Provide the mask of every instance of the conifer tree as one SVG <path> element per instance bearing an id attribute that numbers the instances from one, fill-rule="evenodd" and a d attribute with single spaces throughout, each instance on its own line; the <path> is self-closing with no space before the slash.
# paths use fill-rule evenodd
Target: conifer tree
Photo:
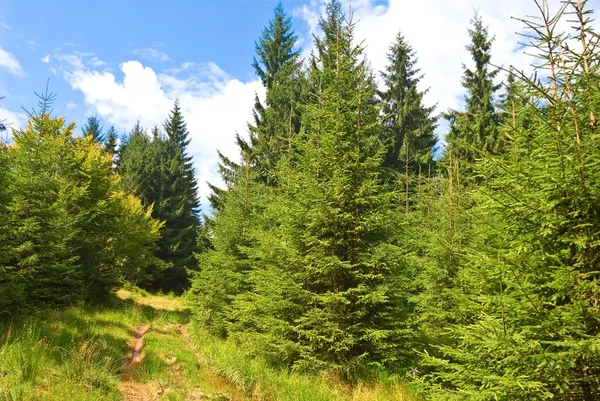
<path id="1" fill-rule="evenodd" d="M 118 137 L 114 126 L 111 126 L 106 133 L 106 139 L 104 145 L 104 149 L 110 156 L 114 163 L 116 161 L 117 149 L 117 141 Z"/>
<path id="2" fill-rule="evenodd" d="M 166 136 L 158 142 L 156 138 L 153 143 L 158 146 L 157 150 L 160 162 L 160 172 L 155 201 L 155 216 L 166 223 L 159 244 L 158 256 L 172 265 L 155 285 L 160 288 L 181 293 L 189 284 L 186 268 L 196 270 L 196 263 L 193 254 L 196 248 L 200 208 L 197 192 L 197 185 L 191 158 L 187 153 L 187 147 L 190 143 L 189 134 L 177 100 L 170 114 L 163 126 Z"/>
<path id="3" fill-rule="evenodd" d="M 393 306 L 390 280 L 396 265 L 381 261 L 388 249 L 385 243 L 388 236 L 384 222 L 389 216 L 389 194 L 379 185 L 378 172 L 384 149 L 379 139 L 378 108 L 373 101 L 375 94 L 375 83 L 360 46 L 354 45 L 354 24 L 346 21 L 339 1 L 327 3 L 326 16 L 319 21 L 325 37 L 316 39 L 317 52 L 312 59 L 313 87 L 318 97 L 306 107 L 303 117 L 306 137 L 301 146 L 297 170 L 287 178 L 290 188 L 299 188 L 294 198 L 298 206 L 290 211 L 291 234 L 299 256 L 298 271 L 293 273 L 304 291 L 306 302 L 301 317 L 296 319 L 295 335 L 300 349 L 299 367 L 306 369 L 332 368 L 348 378 L 356 375 L 370 362 L 382 362 L 392 357 L 384 350 L 394 337 Z"/>
<path id="4" fill-rule="evenodd" d="M 78 269 L 77 256 L 73 251 L 72 244 L 80 234 L 77 229 L 77 215 L 68 210 L 72 199 L 76 200 L 81 197 L 81 190 L 64 172 L 71 173 L 75 167 L 69 144 L 72 140 L 74 124 L 65 125 L 63 119 L 53 119 L 47 114 L 43 113 L 30 119 L 27 128 L 14 133 L 15 146 L 10 149 L 11 164 L 10 191 L 14 194 L 9 208 L 12 222 L 12 235 L 15 247 L 11 263 L 16 267 L 18 274 L 14 280 L 14 286 L 22 288 L 29 301 L 36 304 L 65 305 L 83 298 L 83 278 Z"/>
<path id="5" fill-rule="evenodd" d="M 594 36 L 584 2 L 568 1 L 552 16 L 546 6 L 540 8 L 541 18 L 520 20 L 531 30 L 532 45 L 546 61 L 539 66 L 547 71 L 549 79 L 540 81 L 520 73 L 516 81 L 528 101 L 515 108 L 516 123 L 507 128 L 507 153 L 483 158 L 474 171 L 486 179 L 475 189 L 480 201 L 473 212 L 477 217 L 475 235 L 479 240 L 466 253 L 462 270 L 466 288 L 472 288 L 470 297 L 478 307 L 470 312 L 472 321 L 452 327 L 451 332 L 456 341 L 452 346 L 441 347 L 442 355 L 424 358 L 432 370 L 430 378 L 439 387 L 432 392 L 432 399 L 561 400 L 596 400 L 600 394 L 597 337 L 600 333 L 598 306 L 598 193 L 598 173 L 595 114 L 598 102 L 598 65 L 590 62 L 592 55 L 588 38 Z M 568 36 L 557 31 L 565 18 L 576 20 L 574 33 Z M 526 123 L 519 123 L 519 116 L 526 116 Z M 575 18 L 565 17 L 566 11 L 572 12 Z"/>
<path id="6" fill-rule="evenodd" d="M 102 132 L 102 127 L 99 120 L 96 116 L 91 116 L 87 119 L 86 123 L 82 129 L 83 136 L 87 136 L 91 135 L 94 140 L 98 142 L 104 142 L 104 136 Z"/>
<path id="7" fill-rule="evenodd" d="M 463 65 L 464 72 L 462 84 L 466 92 L 466 112 L 451 111 L 448 116 L 451 121 L 451 129 L 447 139 L 454 153 L 455 158 L 467 164 L 471 164 L 485 153 L 497 154 L 502 151 L 498 131 L 499 119 L 495 109 L 494 95 L 501 85 L 493 83 L 499 71 L 491 68 L 491 49 L 494 39 L 489 37 L 488 29 L 484 26 L 481 16 L 476 13 L 472 20 L 472 27 L 469 31 L 471 42 L 467 47 L 475 65 L 475 69 L 470 69 Z"/>
<path id="8" fill-rule="evenodd" d="M 153 157 L 154 151 L 152 143 L 138 122 L 127 136 L 123 137 L 121 141 L 121 145 L 118 150 L 117 168 L 116 169 L 122 178 L 122 183 L 124 190 L 135 195 L 140 198 L 145 206 L 151 205 L 156 199 L 153 189 L 152 181 L 156 179 L 157 175 L 157 166 L 151 162 Z"/>
<path id="9" fill-rule="evenodd" d="M 420 91 L 418 86 L 423 76 L 416 67 L 416 55 L 401 33 L 397 34 L 396 41 L 390 48 L 388 55 L 388 65 L 382 75 L 386 89 L 378 94 L 383 104 L 383 139 L 388 146 L 388 151 L 385 157 L 383 166 L 394 171 L 417 175 L 422 172 L 426 175 L 433 165 L 433 148 L 436 143 L 434 132 L 436 125 L 436 118 L 432 116 L 434 107 L 424 107 L 423 102 L 423 97 L 427 91 Z"/>
<path id="10" fill-rule="evenodd" d="M 12 309 L 19 304 L 23 296 L 23 288 L 16 283 L 16 269 L 14 265 L 10 266 L 12 252 L 14 251 L 14 244 L 11 234 L 11 230 L 9 208 L 12 196 L 9 190 L 9 181 L 10 177 L 9 170 L 9 147 L 4 143 L 0 142 L 0 310 L 5 309 Z"/>
<path id="11" fill-rule="evenodd" d="M 252 158 L 254 166 L 259 173 L 258 177 L 272 184 L 275 176 L 274 169 L 283 152 L 289 152 L 293 141 L 293 137 L 300 129 L 299 107 L 298 103 L 302 95 L 302 84 L 301 63 L 299 59 L 300 51 L 294 49 L 297 42 L 297 37 L 292 29 L 290 17 L 287 16 L 281 3 L 276 6 L 274 18 L 263 31 L 260 39 L 256 44 L 256 51 L 258 58 L 255 57 L 252 64 L 266 91 L 265 106 L 256 97 L 254 111 L 254 124 L 249 124 L 250 138 L 247 146 Z"/>

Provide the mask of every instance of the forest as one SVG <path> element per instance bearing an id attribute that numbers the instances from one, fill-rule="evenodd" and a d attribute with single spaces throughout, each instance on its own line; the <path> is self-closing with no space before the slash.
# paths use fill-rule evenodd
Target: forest
<path id="1" fill-rule="evenodd" d="M 407 398 L 387 394 L 373 400 L 599 400 L 600 394 L 600 150 L 595 113 L 600 111 L 600 37 L 593 29 L 593 12 L 584 0 L 566 0 L 553 11 L 544 0 L 535 0 L 538 16 L 514 16 L 527 30 L 521 37 L 531 58 L 531 72 L 494 64 L 494 36 L 479 13 L 472 17 L 462 80 L 465 95 L 461 110 L 441 110 L 426 104 L 418 53 L 400 32 L 389 47 L 387 68 L 379 72 L 371 68 L 351 13 L 337 0 L 327 2 L 310 55 L 304 59 L 290 18 L 280 3 L 257 40 L 253 68 L 266 90 L 264 100 L 257 96 L 247 133 L 236 135 L 239 160 L 219 153 L 222 184 L 211 183 L 210 208 L 201 211 L 193 159 L 189 154 L 190 135 L 178 100 L 161 127 L 143 127 L 139 123 L 123 135 L 92 115 L 81 129 L 52 111 L 53 93 L 47 89 L 21 129 L 0 125 L 9 136 L 0 146 L 0 331 L 0 360 L 10 352 L 12 323 L 53 311 L 108 305 L 123 287 L 147 294 L 166 294 L 189 305 L 190 318 L 205 339 L 229 345 L 228 351 L 261 363 L 269 371 L 327 380 L 347 386 L 402 384 Z M 31 399 L 8 391 L 11 369 L 0 361 L 0 400 Z M 318 400 L 317 395 L 254 397 L 247 399 Z M 435 134 L 446 126 L 443 139 Z"/>

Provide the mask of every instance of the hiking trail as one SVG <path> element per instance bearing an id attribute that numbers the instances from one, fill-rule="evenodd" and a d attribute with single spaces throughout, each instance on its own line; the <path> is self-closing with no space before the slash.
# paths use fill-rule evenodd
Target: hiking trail
<path id="1" fill-rule="evenodd" d="M 118 295 L 124 299 L 130 299 L 143 308 L 152 308 L 154 312 L 150 323 L 140 323 L 132 334 L 129 357 L 123 361 L 119 388 L 123 396 L 124 401 L 199 400 L 228 401 L 242 401 L 251 399 L 240 392 L 224 378 L 210 370 L 200 351 L 188 333 L 189 321 L 189 311 L 181 300 L 167 297 L 155 296 L 142 296 L 122 289 Z"/>

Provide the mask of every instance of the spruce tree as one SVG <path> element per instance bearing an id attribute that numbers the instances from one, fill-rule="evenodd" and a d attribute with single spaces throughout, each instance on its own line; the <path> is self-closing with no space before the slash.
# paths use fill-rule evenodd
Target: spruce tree
<path id="1" fill-rule="evenodd" d="M 83 189 L 69 178 L 76 167 L 70 145 L 75 124 L 65 125 L 63 118 L 55 119 L 44 113 L 30 119 L 27 128 L 15 132 L 13 138 L 15 146 L 11 148 L 10 191 L 14 194 L 10 207 L 12 234 L 15 247 L 11 263 L 19 270 L 13 285 L 22 288 L 28 299 L 28 304 L 66 305 L 83 298 L 84 282 L 77 263 L 78 259 L 72 245 L 82 233 L 77 230 L 77 212 L 73 213 L 69 208 L 81 198 Z"/>
<path id="2" fill-rule="evenodd" d="M 473 321 L 451 327 L 451 334 L 457 341 L 451 346 L 441 347 L 442 355 L 424 359 L 432 370 L 430 378 L 437 386 L 430 398 L 448 400 L 476 399 L 487 400 L 596 400 L 600 395 L 600 368 L 597 341 L 600 331 L 598 305 L 599 230 L 598 199 L 599 194 L 596 131 L 598 67 L 590 61 L 593 56 L 587 39 L 595 35 L 586 16 L 585 2 L 569 1 L 553 16 L 547 8 L 540 8 L 541 18 L 520 20 L 531 30 L 532 45 L 546 61 L 539 68 L 545 68 L 549 79 L 540 81 L 520 73 L 515 81 L 528 101 L 514 108 L 515 122 L 506 127 L 506 154 L 485 157 L 476 167 L 476 173 L 485 178 L 474 191 L 480 201 L 472 212 L 477 218 L 477 226 L 473 233 L 479 240 L 465 254 L 462 269 L 475 308 L 470 314 Z M 567 18 L 576 20 L 575 32 L 569 35 L 560 33 L 557 28 Z M 521 116 L 526 116 L 525 124 L 518 121 Z M 575 18 L 564 16 L 569 10 Z"/>
<path id="3" fill-rule="evenodd" d="M 197 192 L 197 185 L 191 157 L 187 153 L 187 147 L 190 143 L 189 134 L 177 100 L 169 116 L 163 125 L 166 136 L 158 142 L 158 134 L 154 141 L 160 162 L 160 171 L 156 189 L 158 195 L 155 199 L 155 216 L 166 223 L 159 244 L 158 256 L 172 265 L 154 286 L 169 291 L 181 292 L 188 287 L 189 283 L 186 269 L 195 270 L 197 266 L 193 254 L 196 249 L 196 237 L 199 224 L 200 207 Z"/>
<path id="4" fill-rule="evenodd" d="M 500 70 L 491 68 L 491 49 L 494 39 L 489 37 L 488 29 L 483 24 L 481 16 L 477 12 L 471 21 L 472 27 L 469 31 L 471 42 L 467 47 L 475 65 L 475 69 L 470 69 L 463 65 L 464 70 L 462 84 L 466 92 L 465 98 L 466 104 L 466 112 L 451 111 L 448 115 L 451 121 L 451 129 L 447 139 L 456 159 L 462 161 L 467 165 L 472 164 L 485 153 L 496 154 L 502 152 L 498 129 L 499 119 L 495 109 L 494 95 L 500 86 L 493 82 Z"/>
<path id="5" fill-rule="evenodd" d="M 104 149 L 110 156 L 114 164 L 117 154 L 117 141 L 118 137 L 114 126 L 111 126 L 106 133 L 106 139 L 104 145 Z"/>
<path id="6" fill-rule="evenodd" d="M 87 118 L 86 124 L 82 128 L 83 136 L 87 136 L 91 135 L 94 140 L 98 142 L 103 142 L 104 138 L 102 131 L 102 127 L 99 120 L 96 116 L 91 116 Z"/>
<path id="7" fill-rule="evenodd" d="M 158 171 L 157 165 L 152 162 L 155 151 L 152 143 L 143 129 L 138 122 L 129 134 L 125 136 L 121 139 L 121 145 L 118 150 L 117 166 L 116 169 L 122 178 L 122 183 L 124 190 L 135 195 L 141 199 L 145 206 L 151 205 L 156 199 L 153 182 L 157 179 Z"/>
<path id="8" fill-rule="evenodd" d="M 17 270 L 15 266 L 10 264 L 12 252 L 14 252 L 14 245 L 11 230 L 9 207 L 12 201 L 11 193 L 9 190 L 10 179 L 9 168 L 10 164 L 9 155 L 9 147 L 0 141 L 0 310 L 16 309 L 16 306 L 21 302 L 24 295 L 22 285 L 17 285 Z"/>
<path id="9" fill-rule="evenodd" d="M 297 188 L 294 198 L 297 205 L 290 210 L 289 230 L 299 256 L 295 264 L 298 269 L 294 274 L 305 294 L 305 304 L 301 316 L 295 320 L 295 334 L 300 356 L 297 366 L 306 369 L 334 368 L 343 376 L 353 377 L 361 373 L 368 363 L 383 362 L 394 357 L 384 350 L 393 342 L 394 332 L 391 278 L 397 265 L 383 261 L 389 249 L 386 243 L 389 234 L 384 223 L 390 217 L 389 194 L 379 185 L 378 170 L 385 150 L 379 139 L 379 109 L 374 103 L 375 83 L 360 46 L 354 45 L 354 24 L 346 22 L 339 1 L 327 3 L 326 16 L 319 21 L 325 37 L 316 39 L 317 53 L 311 58 L 313 85 L 317 97 L 305 109 L 303 118 L 305 139 L 302 143 L 297 168 L 286 178 L 290 188 Z"/>
<path id="10" fill-rule="evenodd" d="M 385 90 L 380 92 L 379 96 L 383 104 L 383 139 L 388 146 L 388 151 L 384 160 L 383 166 L 397 172 L 401 171 L 416 175 L 420 173 L 427 175 L 433 164 L 433 148 L 436 143 L 434 132 L 436 125 L 436 118 L 432 116 L 434 107 L 424 107 L 423 102 L 423 97 L 427 91 L 420 91 L 418 86 L 423 77 L 416 65 L 417 59 L 412 47 L 408 44 L 402 34 L 398 33 L 396 41 L 390 48 L 388 55 L 388 65 L 382 75 Z"/>
<path id="11" fill-rule="evenodd" d="M 258 172 L 258 177 L 268 183 L 273 183 L 276 165 L 283 153 L 289 153 L 293 141 L 293 137 L 300 129 L 300 116 L 298 103 L 302 95 L 302 85 L 301 62 L 299 58 L 300 50 L 296 50 L 297 36 L 292 30 L 291 19 L 287 16 L 280 2 L 275 9 L 274 17 L 263 31 L 260 39 L 256 44 L 256 51 L 258 58 L 255 57 L 252 64 L 266 91 L 266 96 L 264 106 L 256 97 L 254 111 L 254 124 L 249 125 L 250 137 L 248 147 L 254 166 Z"/>

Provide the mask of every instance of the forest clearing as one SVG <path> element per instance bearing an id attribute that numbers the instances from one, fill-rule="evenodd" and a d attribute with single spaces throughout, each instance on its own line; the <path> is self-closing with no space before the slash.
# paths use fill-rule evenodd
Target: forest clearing
<path id="1" fill-rule="evenodd" d="M 413 400 L 402 386 L 376 387 L 361 386 L 354 389 L 340 384 L 336 386 L 327 378 L 317 379 L 275 371 L 247 355 L 236 346 L 215 338 L 190 321 L 190 311 L 184 300 L 174 297 L 151 295 L 142 290 L 119 290 L 109 306 L 98 308 L 72 308 L 2 326 L 0 341 L 0 372 L 1 376 L 0 400 L 7 401 L 20 400 L 116 400 L 133 401 L 188 400 L 244 401 L 261 400 L 326 400 L 337 401 Z"/>
<path id="2" fill-rule="evenodd" d="M 387 48 L 385 67 L 373 68 L 349 0 L 330 0 L 321 5 L 314 1 L 290 14 L 279 2 L 253 45 L 250 120 L 243 120 L 244 131 L 233 131 L 208 167 L 199 163 L 224 124 L 236 117 L 230 108 L 239 104 L 219 91 L 248 88 L 211 63 L 175 65 L 159 74 L 137 62 L 122 63 L 122 85 L 105 62 L 83 52 L 55 56 L 77 71 L 48 67 L 72 80 L 72 90 L 100 89 L 100 97 L 85 101 L 100 114 L 88 114 L 81 125 L 54 111 L 59 99 L 48 82 L 35 107 L 23 109 L 23 125 L 0 124 L 0 164 L 0 401 L 67 400 L 464 401 L 600 401 L 600 128 L 600 38 L 592 9 L 600 0 L 526 0 L 535 16 L 513 15 L 521 27 L 514 44 L 507 45 L 506 33 L 482 6 L 463 28 L 465 60 L 456 60 L 461 72 L 459 98 L 450 93 L 456 107 L 443 110 L 428 97 L 428 73 L 417 56 L 429 49 L 413 47 L 399 26 Z M 214 94 L 220 107 L 201 118 L 221 121 L 204 130 L 188 123 Z M 377 18 L 393 10 L 398 1 L 364 1 L 356 7 L 373 9 Z M 528 67 L 495 64 L 497 51 L 528 58 Z M 130 112 L 130 87 L 143 98 L 158 95 L 161 100 Z M 300 14 L 311 21 L 309 38 L 299 36 L 292 23 Z M 0 69 L 22 72 L 0 47 Z M 177 7 L 213 7 L 215 2 L 184 2 Z M 139 81 L 126 75 L 137 68 Z M 52 63 L 50 55 L 37 63 Z"/>

